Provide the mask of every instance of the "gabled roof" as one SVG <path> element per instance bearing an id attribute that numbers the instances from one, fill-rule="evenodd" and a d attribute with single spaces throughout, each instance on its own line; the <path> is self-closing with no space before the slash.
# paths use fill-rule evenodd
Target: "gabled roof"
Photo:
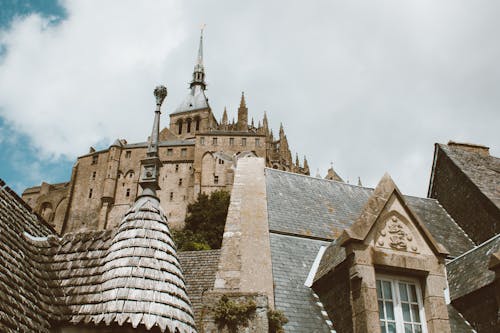
<path id="1" fill-rule="evenodd" d="M 386 205 L 393 196 L 400 202 L 415 225 L 419 230 L 421 234 L 425 237 L 428 244 L 437 255 L 447 255 L 448 253 L 446 249 L 443 245 L 436 241 L 426 226 L 412 210 L 407 204 L 405 199 L 390 176 L 386 173 L 379 182 L 354 223 L 349 227 L 345 229 L 340 237 L 337 241 L 342 245 L 352 241 L 364 241 Z"/>
<path id="2" fill-rule="evenodd" d="M 374 189 L 290 173 L 273 169 L 265 169 L 268 207 L 268 217 L 270 230 L 275 232 L 298 235 L 331 241 L 339 237 L 343 230 L 351 226 L 359 215 Z M 437 200 L 407 196 L 403 196 L 409 208 L 414 212 L 436 240 L 447 248 L 451 256 L 455 257 L 472 248 L 474 244 L 456 223 L 439 204 Z"/>
<path id="3" fill-rule="evenodd" d="M 500 234 L 487 241 L 458 257 L 446 264 L 451 300 L 455 300 L 472 292 L 486 286 L 494 281 L 496 273 L 488 269 L 488 264 L 492 255 L 496 252 L 500 250 Z"/>
<path id="4" fill-rule="evenodd" d="M 447 145 L 443 144 L 436 144 L 436 154 L 438 149 L 445 153 L 454 163 L 480 190 L 488 198 L 500 209 L 500 158 L 489 155 L 488 147 L 468 144 L 460 144 L 451 142 Z M 431 180 L 430 189 L 432 186 L 432 178 Z"/>

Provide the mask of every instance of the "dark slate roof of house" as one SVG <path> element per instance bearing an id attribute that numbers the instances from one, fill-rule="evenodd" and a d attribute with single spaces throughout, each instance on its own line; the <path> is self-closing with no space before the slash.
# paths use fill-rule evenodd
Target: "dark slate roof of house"
<path id="1" fill-rule="evenodd" d="M 272 169 L 266 169 L 266 182 L 269 225 L 271 231 L 329 240 L 336 239 L 344 229 L 350 227 L 360 214 L 363 207 L 372 193 L 373 189 L 323 179 L 300 175 Z M 441 206 L 437 200 L 433 199 L 405 196 L 405 199 L 412 210 L 426 226 L 434 238 L 448 250 L 451 256 L 455 257 L 472 248 L 474 244 L 463 231 Z"/>
<path id="2" fill-rule="evenodd" d="M 458 146 L 438 144 L 439 147 L 471 180 L 499 209 L 500 207 L 500 158 L 484 154 L 474 152 L 463 149 Z"/>
<path id="3" fill-rule="evenodd" d="M 33 213 L 19 197 L 0 180 L 0 332 L 48 332 L 50 326 L 49 322 L 50 318 L 49 310 L 52 296 L 50 285 L 46 282 L 48 277 L 37 269 L 40 265 L 32 248 L 25 242 L 23 234 L 26 232 L 36 237 L 45 237 L 53 232 L 47 224 Z"/>
<path id="4" fill-rule="evenodd" d="M 181 268 L 164 214 L 155 198 L 143 197 L 128 211 L 118 229 L 67 234 L 60 239 L 51 229 L 28 210 L 22 202 L 2 187 L 0 193 L 0 282 L 0 327 L 6 332 L 49 332 L 51 322 L 82 324 L 126 324 L 136 327 L 141 325 L 147 329 L 158 327 L 161 331 L 174 332 L 195 332 L 194 319 Z"/>
<path id="5" fill-rule="evenodd" d="M 328 242 L 300 237 L 270 233 L 271 254 L 274 285 L 275 306 L 279 310 L 283 311 L 289 321 L 284 327 L 286 332 L 330 332 L 331 330 L 321 312 L 322 308 L 316 303 L 320 302 L 314 296 L 312 290 L 304 285 L 315 258 L 321 246 L 326 246 Z"/>
<path id="6" fill-rule="evenodd" d="M 496 274 L 488 269 L 489 260 L 491 255 L 500 249 L 500 235 L 497 235 L 473 249 L 467 252 L 446 264 L 447 270 L 450 293 L 450 298 L 453 300 L 457 299 L 483 287 L 493 282 Z"/>
<path id="7" fill-rule="evenodd" d="M 476 332 L 472 327 L 456 309 L 455 309 L 451 304 L 447 306 L 448 310 L 450 327 L 452 333 L 476 333 Z"/>
<path id="8" fill-rule="evenodd" d="M 186 283 L 187 292 L 190 299 L 197 323 L 201 323 L 201 314 L 203 305 L 202 298 L 206 291 L 212 289 L 215 281 L 215 275 L 217 270 L 220 254 L 220 250 L 209 250 L 205 251 L 192 251 L 178 252 L 179 259 L 182 267 Z"/>

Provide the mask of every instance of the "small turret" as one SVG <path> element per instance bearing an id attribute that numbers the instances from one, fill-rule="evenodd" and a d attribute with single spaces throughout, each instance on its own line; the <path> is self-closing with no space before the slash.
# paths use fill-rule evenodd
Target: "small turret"
<path id="1" fill-rule="evenodd" d="M 267 115 L 265 111 L 264 110 L 263 123 L 264 134 L 268 135 L 269 133 L 269 129 Z"/>
<path id="2" fill-rule="evenodd" d="M 325 179 L 337 181 L 342 182 L 344 182 L 344 180 L 334 171 L 333 166 L 333 162 L 331 162 L 330 167 L 328 170 L 327 174 L 325 177 Z"/>
<path id="3" fill-rule="evenodd" d="M 228 121 L 227 110 L 225 106 L 224 109 L 222 120 L 222 125 L 227 125 L 228 123 Z"/>

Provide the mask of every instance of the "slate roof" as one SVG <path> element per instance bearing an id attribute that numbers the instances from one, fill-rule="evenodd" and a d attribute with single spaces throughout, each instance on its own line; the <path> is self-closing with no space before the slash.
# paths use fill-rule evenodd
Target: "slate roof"
<path id="1" fill-rule="evenodd" d="M 328 242 L 292 236 L 271 233 L 270 238 L 273 276 L 275 288 L 274 287 L 275 304 L 276 308 L 283 311 L 289 321 L 284 327 L 286 332 L 312 332 L 310 333 L 330 332 L 330 329 L 321 313 L 321 309 L 317 302 L 319 302 L 314 296 L 312 290 L 304 285 L 312 265 L 320 247 L 328 245 Z"/>
<path id="2" fill-rule="evenodd" d="M 164 214 L 155 198 L 143 197 L 128 211 L 118 229 L 68 234 L 60 238 L 12 195 L 2 188 L 0 192 L 0 301 L 0 327 L 6 332 L 49 332 L 50 322 L 82 324 L 116 323 L 121 326 L 125 323 L 134 327 L 142 325 L 148 330 L 155 326 L 166 332 L 195 332 L 193 315 L 180 266 Z"/>
<path id="3" fill-rule="evenodd" d="M 177 108 L 170 114 L 175 114 L 192 111 L 202 109 L 209 108 L 208 100 L 203 90 L 200 85 L 196 85 L 191 88 L 189 93 Z"/>
<path id="4" fill-rule="evenodd" d="M 195 316 L 196 323 L 201 323 L 201 313 L 203 305 L 202 300 L 203 294 L 208 290 L 213 288 L 220 255 L 220 250 L 208 250 L 206 251 L 192 251 L 178 252 L 179 259 L 182 267 L 185 279 L 188 295 L 191 301 L 192 306 Z"/>
<path id="5" fill-rule="evenodd" d="M 451 304 L 447 306 L 448 310 L 450 327 L 452 333 L 476 333 L 476 332 L 472 327 L 456 309 L 455 309 Z"/>
<path id="6" fill-rule="evenodd" d="M 483 287 L 493 282 L 495 278 L 495 273 L 488 269 L 489 260 L 491 255 L 500 249 L 500 235 L 497 235 L 473 249 L 460 256 L 446 264 L 447 270 L 451 301 L 457 299 Z"/>
<path id="7" fill-rule="evenodd" d="M 52 295 L 51 288 L 47 282 L 47 276 L 37 270 L 39 266 L 32 248 L 25 242 L 23 234 L 27 232 L 36 237 L 44 237 L 53 233 L 53 229 L 40 218 L 33 214 L 28 206 L 8 187 L 4 187 L 4 183 L 0 179 L 0 332 L 48 332 L 50 326 L 49 322 L 50 316 L 49 311 Z"/>
<path id="8" fill-rule="evenodd" d="M 484 154 L 473 152 L 451 145 L 438 144 L 438 146 L 471 180 L 499 209 L 500 207 L 500 158 Z"/>
<path id="9" fill-rule="evenodd" d="M 373 189 L 344 183 L 300 175 L 272 169 L 265 169 L 269 224 L 271 231 L 293 234 L 327 240 L 336 239 L 344 229 L 350 227 L 360 214 L 362 209 L 373 191 Z M 436 240 L 447 248 L 453 258 L 472 248 L 474 244 L 435 199 L 419 198 L 405 195 L 405 199 L 409 206 L 425 225 Z"/>

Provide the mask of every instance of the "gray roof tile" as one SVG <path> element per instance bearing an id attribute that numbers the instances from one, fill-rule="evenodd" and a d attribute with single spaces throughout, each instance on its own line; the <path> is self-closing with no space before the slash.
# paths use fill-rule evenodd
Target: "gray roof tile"
<path id="1" fill-rule="evenodd" d="M 271 233 L 270 236 L 273 276 L 275 287 L 275 305 L 278 310 L 282 310 L 285 314 L 289 321 L 285 326 L 285 332 L 331 332 L 324 319 L 313 295 L 312 290 L 304 285 L 313 262 L 320 247 L 329 244 L 323 241 L 304 238 Z"/>
<path id="2" fill-rule="evenodd" d="M 488 155 L 485 155 L 463 149 L 459 147 L 441 144 L 438 144 L 439 148 L 447 154 L 452 160 L 493 203 L 500 209 L 500 158 Z"/>
<path id="3" fill-rule="evenodd" d="M 268 208 L 268 214 L 270 230 L 280 232 L 333 240 L 337 238 L 344 229 L 350 227 L 358 216 L 374 189 L 347 184 L 342 182 L 327 180 L 270 169 L 266 169 L 266 184 Z M 452 257 L 457 256 L 473 247 L 473 243 L 435 199 L 420 198 L 409 196 L 404 197 L 410 207 L 426 226 L 437 241 L 446 247 Z"/>
<path id="4" fill-rule="evenodd" d="M 488 269 L 489 260 L 491 255 L 500 249 L 500 235 L 498 235 L 451 261 L 446 265 L 451 299 L 454 300 L 459 298 L 483 287 L 494 281 L 496 274 Z"/>
<path id="5" fill-rule="evenodd" d="M 185 279 L 188 295 L 191 301 L 195 317 L 196 322 L 199 323 L 201 319 L 201 313 L 203 305 L 202 300 L 203 294 L 207 291 L 213 288 L 220 255 L 220 250 L 210 250 L 206 251 L 192 251 L 178 252 L 179 259 L 182 267 Z"/>

